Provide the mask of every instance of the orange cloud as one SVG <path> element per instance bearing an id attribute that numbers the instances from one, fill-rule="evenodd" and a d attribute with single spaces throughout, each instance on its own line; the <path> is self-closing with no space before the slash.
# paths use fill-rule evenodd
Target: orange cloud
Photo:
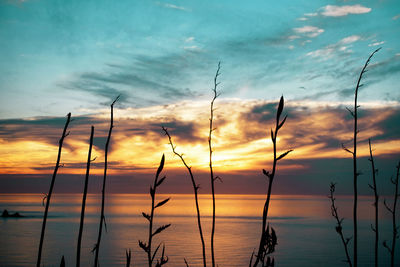
<path id="1" fill-rule="evenodd" d="M 183 168 L 180 160 L 172 154 L 168 141 L 161 131 L 162 125 L 168 128 L 179 153 L 183 153 L 188 164 L 202 170 L 208 169 L 208 136 L 209 102 L 184 101 L 172 105 L 137 108 L 115 109 L 115 123 L 110 154 L 110 174 L 128 174 L 135 170 L 149 172 L 156 168 L 161 154 L 165 152 L 169 168 Z M 272 147 L 269 132 L 275 121 L 276 103 L 257 100 L 222 100 L 216 102 L 215 122 L 216 130 L 213 135 L 214 165 L 218 172 L 226 172 L 254 170 L 268 167 L 272 159 Z M 288 102 L 284 110 L 288 115 L 287 123 L 282 129 L 278 138 L 278 149 L 280 154 L 289 149 L 295 149 L 288 157 L 292 162 L 282 164 L 281 169 L 300 169 L 304 167 L 295 160 L 331 158 L 345 158 L 349 156 L 341 147 L 342 142 L 351 149 L 352 129 L 353 121 L 343 106 L 325 106 L 299 102 L 293 103 Z M 57 150 L 57 143 L 62 127 L 64 118 L 33 118 L 29 120 L 8 120 L 0 121 L 0 155 L 0 174 L 44 173 L 51 173 L 54 166 Z M 109 109 L 99 110 L 99 115 L 74 118 L 70 128 L 71 134 L 66 138 L 62 158 L 62 173 L 82 174 L 86 163 L 90 125 L 95 125 L 95 145 L 92 154 L 97 158 L 90 173 L 101 174 L 104 155 L 103 149 L 108 127 Z M 388 107 L 364 105 L 360 112 L 359 156 L 368 155 L 367 139 L 372 137 L 375 155 L 393 154 L 400 152 L 400 138 L 397 136 L 399 125 L 391 123 L 396 121 L 400 113 L 399 107 L 395 106 Z"/>

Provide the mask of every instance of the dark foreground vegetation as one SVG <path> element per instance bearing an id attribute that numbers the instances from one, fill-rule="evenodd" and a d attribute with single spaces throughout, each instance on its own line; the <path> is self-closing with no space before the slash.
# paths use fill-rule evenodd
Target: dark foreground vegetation
<path id="1" fill-rule="evenodd" d="M 278 172 L 278 162 L 291 153 L 291 149 L 281 154 L 277 154 L 278 146 L 278 134 L 286 122 L 287 115 L 283 116 L 284 100 L 282 95 L 277 106 L 275 123 L 270 132 L 270 136 L 273 146 L 273 162 L 270 170 L 261 170 L 267 179 L 265 206 L 259 208 L 262 213 L 261 229 L 258 246 L 254 249 L 253 253 L 249 253 L 249 267 L 271 267 L 275 266 L 274 252 L 278 243 L 277 233 L 269 221 L 268 214 L 271 198 L 273 182 Z M 213 170 L 213 133 L 216 129 L 214 123 L 215 102 L 219 94 L 218 90 L 220 71 L 220 62 L 214 78 L 213 95 L 210 106 L 208 145 L 209 149 L 209 167 L 212 202 L 212 227 L 209 241 L 204 238 L 204 230 L 202 226 L 202 219 L 198 197 L 199 185 L 189 163 L 187 163 L 182 153 L 177 152 L 171 135 L 168 129 L 164 127 L 161 129 L 167 137 L 173 153 L 179 158 L 186 169 L 193 188 L 193 193 L 197 216 L 196 220 L 199 232 L 203 266 L 206 267 L 210 262 L 206 257 L 206 250 L 210 249 L 212 267 L 219 266 L 215 259 L 214 238 L 216 232 L 215 223 L 216 216 L 215 197 L 215 182 L 223 180 Z M 357 164 L 358 104 L 358 90 L 362 86 L 361 81 L 371 59 L 379 49 L 371 54 L 365 64 L 359 76 L 355 90 L 354 109 L 348 109 L 354 120 L 353 145 L 352 151 L 343 145 L 343 149 L 352 155 L 353 165 L 354 204 L 353 209 L 353 237 L 345 237 L 342 222 L 335 200 L 336 183 L 331 183 L 330 190 L 331 212 L 336 222 L 336 231 L 339 235 L 345 254 L 345 263 L 352 267 L 358 266 L 358 239 L 357 224 L 358 176 L 360 175 Z M 162 184 L 166 178 L 160 176 L 164 166 L 165 158 L 163 154 L 153 182 L 150 188 L 151 205 L 149 213 L 143 210 L 142 215 L 148 222 L 148 237 L 146 241 L 138 240 L 138 246 L 146 253 L 148 267 L 168 265 L 168 258 L 165 246 L 162 242 L 154 246 L 153 237 L 168 229 L 171 224 L 167 224 L 156 227 L 156 211 L 168 202 L 169 198 L 159 201 L 157 197 L 157 190 Z M 377 170 L 374 161 L 371 142 L 369 147 L 372 177 L 370 186 L 374 194 L 375 223 L 371 227 L 375 234 L 375 266 L 378 266 L 378 251 L 380 247 L 385 248 L 390 256 L 391 266 L 395 266 L 395 249 L 399 228 L 396 223 L 396 210 L 399 193 L 398 189 L 400 162 L 397 166 L 396 177 L 391 179 L 395 189 L 392 205 L 384 201 L 385 208 L 392 214 L 392 240 L 380 242 L 379 237 L 379 196 L 376 181 Z M 101 210 L 99 221 L 99 229 L 97 241 L 93 249 L 94 255 L 94 267 L 100 266 L 99 254 L 103 227 L 106 227 L 106 217 L 104 211 L 106 187 L 108 151 L 114 125 L 113 110 L 119 96 L 111 104 L 110 126 L 105 146 L 104 173 L 103 180 Z M 63 141 L 70 134 L 67 130 L 72 117 L 69 112 L 60 140 L 57 159 L 48 194 L 45 197 L 46 203 L 40 240 L 36 267 L 41 267 L 41 256 L 48 212 L 53 189 L 60 163 Z M 87 189 L 90 167 L 92 161 L 91 154 L 94 133 L 94 129 L 92 125 L 90 138 L 85 183 L 83 194 L 79 233 L 77 247 L 76 266 L 80 266 L 80 255 L 85 212 Z M 126 252 L 126 266 L 135 266 L 130 248 Z M 190 255 L 182 255 L 182 265 L 190 266 Z M 65 266 L 65 260 L 62 256 L 60 266 Z M 351 260 L 350 246 L 354 247 Z"/>

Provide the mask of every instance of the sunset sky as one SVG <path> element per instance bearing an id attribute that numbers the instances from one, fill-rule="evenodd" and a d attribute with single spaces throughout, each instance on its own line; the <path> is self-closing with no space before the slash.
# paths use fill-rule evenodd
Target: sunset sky
<path id="1" fill-rule="evenodd" d="M 271 169 L 272 149 L 269 132 L 274 122 L 277 102 L 282 94 L 286 100 L 284 112 L 289 117 L 278 138 L 278 151 L 295 150 L 278 164 L 275 194 L 328 194 L 330 181 L 337 181 L 338 193 L 351 193 L 352 169 L 351 156 L 340 147 L 352 145 L 352 119 L 346 107 L 352 108 L 355 87 L 359 73 L 369 55 L 377 48 L 383 47 L 372 59 L 359 93 L 360 112 L 359 155 L 361 176 L 360 187 L 363 194 L 371 193 L 367 185 L 371 182 L 368 154 L 368 137 L 372 140 L 382 194 L 391 194 L 390 178 L 400 157 L 400 6 L 397 0 L 379 1 L 253 1 L 249 3 L 237 1 L 85 1 L 0 0 L 0 192 L 45 192 L 56 160 L 58 143 L 68 112 L 73 113 L 69 136 L 65 140 L 59 179 L 55 190 L 62 192 L 82 192 L 91 124 L 95 127 L 93 174 L 90 192 L 98 192 L 104 159 L 104 149 L 109 123 L 109 105 L 117 95 L 122 96 L 115 106 L 115 125 L 109 157 L 110 192 L 146 193 L 162 154 L 166 155 L 166 191 L 173 193 L 192 192 L 185 168 L 173 153 L 160 127 L 168 128 L 179 153 L 183 153 L 201 185 L 200 193 L 208 193 L 208 123 L 213 81 L 219 60 L 222 64 L 218 90 L 221 94 L 215 102 L 214 163 L 216 173 L 224 181 L 216 186 L 217 193 L 264 193 L 267 187 L 261 169 Z"/>

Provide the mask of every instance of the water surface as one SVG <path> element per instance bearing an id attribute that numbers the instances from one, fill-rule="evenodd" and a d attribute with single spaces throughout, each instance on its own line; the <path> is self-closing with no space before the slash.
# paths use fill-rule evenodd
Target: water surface
<path id="1" fill-rule="evenodd" d="M 278 246 L 274 255 L 278 266 L 346 266 L 342 261 L 345 257 L 342 245 L 338 236 L 334 229 L 335 222 L 330 213 L 330 202 L 326 196 L 278 196 L 273 196 L 270 207 L 270 224 L 275 228 L 278 238 Z M 219 266 L 247 266 L 252 252 L 257 246 L 261 229 L 261 216 L 265 196 L 257 195 L 217 195 L 216 245 L 216 260 Z M 147 240 L 148 230 L 147 220 L 140 215 L 142 211 L 149 212 L 150 200 L 149 195 L 135 194 L 114 194 L 106 197 L 106 214 L 107 232 L 103 234 L 100 252 L 100 266 L 125 266 L 125 249 L 132 249 L 134 266 L 145 266 L 146 254 L 138 247 L 138 240 Z M 0 194 L 0 210 L 6 209 L 12 212 L 20 212 L 25 218 L 14 218 L 0 219 L 0 266 L 35 266 L 43 212 L 42 194 Z M 171 201 L 156 210 L 155 226 L 171 223 L 171 227 L 157 236 L 156 242 L 164 242 L 169 260 L 167 266 L 184 266 L 184 257 L 193 266 L 202 266 L 201 245 L 197 227 L 193 195 L 158 195 L 159 200 L 170 197 Z M 59 266 L 60 258 L 65 255 L 67 266 L 74 266 L 82 196 L 78 194 L 57 194 L 52 197 L 43 250 L 42 266 Z M 359 261 L 362 266 L 372 266 L 373 258 L 374 234 L 370 228 L 373 218 L 372 198 L 360 197 Z M 99 195 L 88 195 L 81 258 L 82 266 L 93 266 L 92 250 L 96 241 L 101 200 Z M 211 216 L 211 198 L 207 195 L 199 195 L 208 253 L 210 240 Z M 338 196 L 339 213 L 345 218 L 344 225 L 345 235 L 350 237 L 352 233 L 351 213 L 352 198 Z M 388 212 L 381 207 L 381 239 L 391 240 L 391 222 Z M 380 256 L 383 266 L 389 264 L 388 252 L 381 247 Z"/>

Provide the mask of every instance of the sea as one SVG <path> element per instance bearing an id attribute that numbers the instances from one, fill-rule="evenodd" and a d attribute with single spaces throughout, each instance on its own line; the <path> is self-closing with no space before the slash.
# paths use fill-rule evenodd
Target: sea
<path id="1" fill-rule="evenodd" d="M 271 227 L 275 229 L 278 240 L 276 250 L 272 255 L 275 259 L 275 266 L 308 266 L 346 266 L 344 249 L 339 236 L 335 230 L 336 223 L 331 214 L 330 201 L 327 196 L 273 195 L 271 201 L 268 221 Z M 256 250 L 260 238 L 263 206 L 265 199 L 265 195 L 216 195 L 215 261 L 218 266 L 248 266 L 252 252 Z M 108 194 L 106 198 L 105 214 L 106 218 L 106 229 L 103 233 L 100 248 L 100 266 L 126 266 L 126 250 L 132 250 L 131 266 L 148 266 L 146 254 L 139 246 L 139 239 L 147 243 L 149 222 L 142 216 L 142 212 L 150 213 L 151 201 L 149 194 Z M 35 266 L 36 262 L 44 208 L 42 194 L 0 194 L 0 211 L 7 209 L 10 213 L 18 212 L 25 217 L 19 218 L 0 218 L 0 266 L 18 267 Z M 161 225 L 172 224 L 169 228 L 154 237 L 153 251 L 158 244 L 165 247 L 165 255 L 169 257 L 166 266 L 186 266 L 184 260 L 191 266 L 202 266 L 201 240 L 198 230 L 194 198 L 191 194 L 165 194 L 156 196 L 158 201 L 171 197 L 167 203 L 155 210 L 154 229 Z M 60 266 L 61 257 L 65 257 L 66 266 L 76 266 L 76 251 L 82 199 L 82 194 L 53 194 L 51 201 L 44 242 L 42 260 L 42 266 Z M 374 221 L 373 197 L 361 196 L 359 200 L 359 257 L 359 266 L 374 266 L 374 245 L 375 235 L 371 228 Z M 92 250 L 97 239 L 101 199 L 100 195 L 88 194 L 81 251 L 81 266 L 94 266 L 94 257 Z M 206 243 L 207 261 L 211 267 L 210 237 L 212 216 L 212 201 L 210 195 L 199 195 L 202 225 Z M 344 218 L 343 231 L 346 237 L 352 237 L 352 196 L 336 196 L 339 215 Z M 379 220 L 380 245 L 385 239 L 390 246 L 392 238 L 392 217 L 384 207 L 381 200 Z M 390 255 L 381 244 L 379 250 L 379 258 L 380 266 L 390 266 Z M 396 250 L 396 266 L 400 266 L 400 240 Z M 352 241 L 350 241 L 350 253 L 352 256 Z M 392 199 L 388 199 L 386 203 L 391 204 Z"/>

